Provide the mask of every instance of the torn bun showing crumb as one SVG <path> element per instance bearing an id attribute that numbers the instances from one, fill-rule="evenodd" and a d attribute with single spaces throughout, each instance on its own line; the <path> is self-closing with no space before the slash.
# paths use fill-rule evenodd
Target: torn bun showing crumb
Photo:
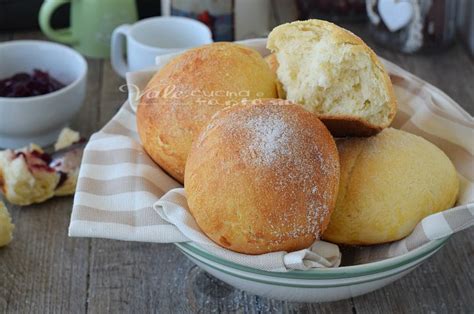
<path id="1" fill-rule="evenodd" d="M 350 32 L 329 22 L 318 20 L 306 20 L 280 25 L 271 32 L 268 38 L 267 47 L 275 53 L 276 61 L 268 56 L 267 61 L 273 68 L 277 68 L 277 74 L 286 94 L 286 99 L 301 104 L 308 110 L 316 114 L 323 121 L 334 136 L 367 136 L 374 135 L 390 125 L 396 114 L 396 101 L 390 79 L 383 66 L 375 54 L 361 39 Z"/>

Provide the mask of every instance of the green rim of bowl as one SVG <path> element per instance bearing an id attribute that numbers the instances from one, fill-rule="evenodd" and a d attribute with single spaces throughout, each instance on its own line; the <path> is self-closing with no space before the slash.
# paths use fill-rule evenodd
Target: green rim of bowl
<path id="1" fill-rule="evenodd" d="M 450 236 L 439 239 L 431 241 L 426 244 L 403 255 L 376 262 L 361 265 L 338 267 L 340 268 L 329 268 L 308 270 L 304 271 L 300 270 L 294 270 L 286 272 L 273 272 L 261 270 L 238 264 L 216 256 L 204 250 L 199 247 L 188 242 L 180 243 L 175 243 L 180 249 L 190 251 L 206 260 L 206 259 L 211 261 L 240 271 L 273 277 L 296 279 L 305 279 L 309 280 L 318 279 L 342 279 L 369 275 L 391 270 L 402 266 L 417 260 L 434 251 L 444 245 Z"/>
<path id="2" fill-rule="evenodd" d="M 357 281 L 356 283 L 352 282 L 348 282 L 333 284 L 314 284 L 306 285 L 291 283 L 283 283 L 275 281 L 264 280 L 235 273 L 226 270 L 215 266 L 208 262 L 203 260 L 199 260 L 199 262 L 215 270 L 226 274 L 235 277 L 245 280 L 249 280 L 260 283 L 285 287 L 298 288 L 306 288 L 310 289 L 319 288 L 331 288 L 352 286 L 356 284 L 362 284 L 371 282 L 395 276 L 403 272 L 411 270 L 417 267 L 420 263 L 424 262 L 422 260 L 406 269 L 403 269 L 391 274 L 387 275 L 379 276 L 375 278 L 362 280 Z M 180 249 L 188 258 L 193 259 L 197 259 L 184 250 Z"/>

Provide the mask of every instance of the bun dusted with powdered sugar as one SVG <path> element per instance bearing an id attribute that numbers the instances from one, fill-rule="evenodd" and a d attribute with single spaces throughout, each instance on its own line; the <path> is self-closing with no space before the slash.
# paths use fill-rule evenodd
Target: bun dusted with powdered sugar
<path id="1" fill-rule="evenodd" d="M 300 106 L 281 100 L 267 99 L 255 104 L 242 104 L 224 109 L 216 114 L 194 142 L 186 164 L 185 179 L 185 189 L 190 210 L 203 232 L 216 243 L 230 250 L 247 254 L 261 254 L 276 251 L 293 251 L 309 247 L 326 229 L 336 201 L 339 179 L 339 164 L 337 148 L 331 134 L 317 117 Z"/>

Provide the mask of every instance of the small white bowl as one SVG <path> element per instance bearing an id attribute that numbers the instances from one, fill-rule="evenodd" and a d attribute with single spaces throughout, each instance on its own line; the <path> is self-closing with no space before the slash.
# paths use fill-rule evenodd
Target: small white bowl
<path id="1" fill-rule="evenodd" d="M 0 148 L 18 148 L 33 143 L 44 146 L 54 143 L 61 129 L 67 125 L 80 108 L 85 98 L 86 86 L 87 64 L 84 58 L 78 53 L 69 47 L 59 44 L 45 41 L 27 40 L 21 40 L 0 43 L 0 80 L 9 77 L 19 72 L 32 73 L 34 69 L 46 71 L 53 77 L 65 85 L 63 88 L 48 94 L 37 96 L 16 98 L 0 97 Z"/>
<path id="2" fill-rule="evenodd" d="M 358 296 L 378 289 L 406 275 L 439 250 L 445 243 L 449 237 L 432 241 L 405 254 L 377 262 L 359 265 L 325 269 L 317 269 L 305 271 L 272 272 L 255 269 L 232 262 L 213 255 L 192 243 L 176 243 L 177 247 L 192 261 L 207 272 L 219 279 L 239 289 L 258 295 L 275 299 L 302 302 L 324 302 L 340 300 Z"/>

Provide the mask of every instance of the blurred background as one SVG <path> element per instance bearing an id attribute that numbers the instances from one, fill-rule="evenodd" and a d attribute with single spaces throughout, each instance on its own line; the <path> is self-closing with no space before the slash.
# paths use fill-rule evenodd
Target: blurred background
<path id="1" fill-rule="evenodd" d="M 283 23 L 314 18 L 331 21 L 351 31 L 363 39 L 379 56 L 396 64 L 438 87 L 466 107 L 472 101 L 472 85 L 474 45 L 474 1 L 468 0 L 203 0 L 0 0 L 0 114 L 4 118 L 0 126 L 0 147 L 21 147 L 33 141 L 41 145 L 51 144 L 64 126 L 72 124 L 87 137 L 104 124 L 127 98 L 127 88 L 122 88 L 127 76 L 133 76 L 136 71 L 152 70 L 156 63 L 156 58 L 215 41 L 233 41 L 266 37 L 274 27 Z M 83 123 L 89 106 L 104 118 L 91 121 L 88 128 Z M 40 105 L 45 107 L 34 114 L 24 108 L 34 106 L 38 109 Z M 52 92 L 61 89 L 47 98 L 28 97 Z M 97 109 L 97 103 L 103 103 L 104 109 Z"/>
<path id="2" fill-rule="evenodd" d="M 238 40 L 248 38 L 266 36 L 275 25 L 298 19 L 319 18 L 345 24 L 371 24 L 370 34 L 380 44 L 409 53 L 419 51 L 435 51 L 450 46 L 458 38 L 470 52 L 471 56 L 474 50 L 474 5 L 472 0 L 326 0 L 204 0 L 134 0 L 138 14 L 138 19 L 162 15 L 175 15 L 191 17 L 199 20 L 209 26 L 213 32 L 214 40 Z M 0 31 L 39 30 L 38 15 L 43 0 L 0 0 Z M 68 1 L 56 0 L 48 0 L 64 2 L 52 15 L 51 24 L 53 28 L 66 28 L 69 24 L 71 10 Z M 408 47 L 404 44 L 417 36 L 415 29 L 418 25 L 422 27 L 423 42 Z M 117 6 L 126 1 L 116 1 Z M 82 0 L 72 0 L 73 3 Z M 106 3 L 111 0 L 101 0 Z"/>

